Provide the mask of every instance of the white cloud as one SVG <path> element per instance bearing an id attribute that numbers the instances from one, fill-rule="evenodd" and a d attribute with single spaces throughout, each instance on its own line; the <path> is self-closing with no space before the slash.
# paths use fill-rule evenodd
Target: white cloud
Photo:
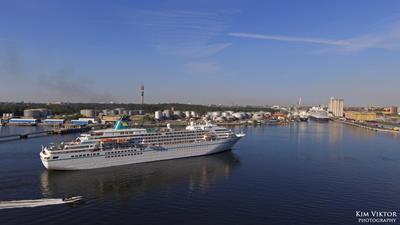
<path id="1" fill-rule="evenodd" d="M 292 42 L 298 42 L 307 43 L 332 46 L 332 48 L 321 50 L 320 52 L 338 51 L 339 52 L 356 52 L 368 49 L 375 49 L 373 48 L 392 50 L 396 50 L 400 49 L 400 26 L 393 25 L 379 32 L 360 35 L 352 38 L 338 40 L 319 38 L 298 37 L 290 36 L 286 36 L 265 34 L 243 33 L 228 33 L 229 36 L 244 38 L 260 39 L 267 40 L 283 41 Z"/>
<path id="2" fill-rule="evenodd" d="M 306 38 L 298 37 L 284 36 L 274 35 L 262 34 L 242 33 L 229 33 L 228 35 L 236 37 L 240 37 L 257 39 L 272 40 L 282 41 L 297 42 L 313 43 L 318 44 L 331 45 L 342 46 L 346 46 L 352 44 L 347 41 L 343 40 L 333 40 L 314 38 Z"/>

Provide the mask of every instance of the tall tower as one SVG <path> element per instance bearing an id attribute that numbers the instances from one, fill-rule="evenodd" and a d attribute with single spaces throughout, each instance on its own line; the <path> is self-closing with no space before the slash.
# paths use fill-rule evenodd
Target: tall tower
<path id="1" fill-rule="evenodd" d="M 143 83 L 140 87 L 141 99 L 141 103 L 143 106 L 144 102 L 144 85 Z"/>

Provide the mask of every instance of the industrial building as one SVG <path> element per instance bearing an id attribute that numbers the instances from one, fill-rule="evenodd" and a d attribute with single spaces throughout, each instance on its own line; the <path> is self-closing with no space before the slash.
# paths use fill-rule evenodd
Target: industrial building
<path id="1" fill-rule="evenodd" d="M 345 118 L 350 120 L 359 121 L 376 121 L 377 117 L 377 114 L 374 112 L 364 112 L 350 111 L 346 111 L 345 114 Z"/>
<path id="2" fill-rule="evenodd" d="M 84 125 L 88 125 L 89 123 L 89 121 L 83 120 L 71 120 L 71 124 L 75 125 L 79 125 L 83 126 Z"/>
<path id="3" fill-rule="evenodd" d="M 328 112 L 333 113 L 331 114 L 335 117 L 343 117 L 343 116 L 344 110 L 343 112 L 344 105 L 344 101 L 343 99 L 339 99 L 332 97 L 331 96 L 328 107 Z"/>
<path id="4" fill-rule="evenodd" d="M 12 118 L 14 119 L 10 119 L 9 122 L 10 125 L 36 125 L 38 123 L 38 119 L 28 119 L 16 118 Z"/>
<path id="5" fill-rule="evenodd" d="M 122 117 L 117 115 L 116 116 L 106 115 L 105 115 L 101 117 L 101 123 L 103 124 L 107 124 L 112 123 L 112 124 L 119 120 Z"/>
<path id="6" fill-rule="evenodd" d="M 82 109 L 81 111 L 80 109 L 80 114 L 85 117 L 95 117 L 96 115 L 96 113 L 94 109 Z"/>
<path id="7" fill-rule="evenodd" d="M 390 114 L 393 115 L 397 115 L 398 113 L 398 107 L 394 106 L 391 106 L 390 109 Z"/>
<path id="8" fill-rule="evenodd" d="M 61 125 L 65 123 L 65 120 L 63 119 L 46 119 L 41 122 L 47 125 Z"/>
<path id="9" fill-rule="evenodd" d="M 32 118 L 36 119 L 45 118 L 50 115 L 51 115 L 51 111 L 47 109 L 43 108 L 38 108 L 40 109 L 25 109 L 24 112 L 24 118 Z"/>

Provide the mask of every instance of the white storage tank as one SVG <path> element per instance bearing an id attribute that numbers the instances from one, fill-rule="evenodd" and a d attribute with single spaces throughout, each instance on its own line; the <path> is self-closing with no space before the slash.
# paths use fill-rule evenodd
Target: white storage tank
<path id="1" fill-rule="evenodd" d="M 252 119 L 257 120 L 262 120 L 264 117 L 263 113 L 259 112 L 260 113 L 254 113 L 252 117 Z"/>
<path id="2" fill-rule="evenodd" d="M 239 119 L 239 120 L 244 118 L 245 116 L 245 114 L 244 113 L 236 112 L 238 113 L 233 113 L 232 116 L 237 119 Z"/>
<path id="3" fill-rule="evenodd" d="M 217 112 L 212 112 L 212 117 L 217 117 L 221 116 L 221 112 L 215 111 Z"/>
<path id="4" fill-rule="evenodd" d="M 162 118 L 162 112 L 160 111 L 155 111 L 155 119 L 157 120 L 161 120 Z"/>
<path id="5" fill-rule="evenodd" d="M 193 117 L 197 117 L 197 113 L 195 111 L 191 111 L 191 116 Z"/>
<path id="6" fill-rule="evenodd" d="M 170 110 L 166 109 L 168 110 L 164 110 L 163 112 L 163 116 L 167 119 L 169 119 L 171 117 L 171 113 Z"/>
<path id="7" fill-rule="evenodd" d="M 190 111 L 185 111 L 185 116 L 186 118 L 190 118 Z"/>

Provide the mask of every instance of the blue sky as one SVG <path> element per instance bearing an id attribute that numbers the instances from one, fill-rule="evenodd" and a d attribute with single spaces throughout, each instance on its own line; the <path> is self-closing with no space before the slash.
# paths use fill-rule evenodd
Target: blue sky
<path id="1" fill-rule="evenodd" d="M 209 104 L 294 104 L 301 96 L 305 104 L 326 104 L 330 96 L 344 98 L 347 105 L 400 105 L 400 1 L 393 0 L 375 1 L 358 0 L 350 1 L 312 1 L 260 1 L 242 0 L 214 1 L 209 0 L 159 1 L 18 1 L 0 1 L 0 101 L 28 101 L 38 102 L 59 101 L 82 102 L 139 102 L 139 85 L 144 82 L 146 102 L 175 102 Z"/>

